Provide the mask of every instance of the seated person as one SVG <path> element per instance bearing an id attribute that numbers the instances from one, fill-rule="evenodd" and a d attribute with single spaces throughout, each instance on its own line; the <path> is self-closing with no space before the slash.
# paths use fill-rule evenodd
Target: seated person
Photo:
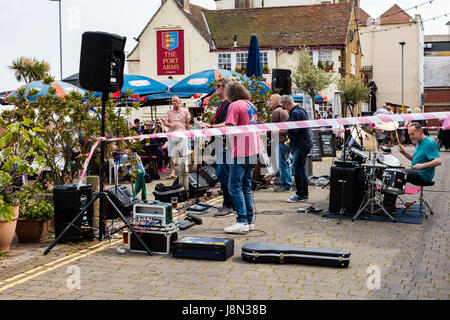
<path id="1" fill-rule="evenodd" d="M 416 144 L 416 149 L 412 155 L 405 151 L 405 150 L 401 144 L 399 144 L 398 148 L 401 154 L 413 162 L 411 163 L 412 169 L 404 170 L 407 174 L 407 181 L 415 185 L 422 185 L 426 183 L 432 182 L 435 174 L 435 167 L 441 165 L 441 160 L 438 147 L 435 141 L 430 137 L 425 135 L 421 125 L 417 122 L 413 122 L 408 127 L 408 134 L 413 144 Z M 393 194 L 386 194 L 384 201 L 385 208 L 389 211 L 395 211 L 395 206 L 397 195 Z"/>
<path id="2" fill-rule="evenodd" d="M 125 163 L 129 160 L 128 153 L 124 151 L 120 151 L 120 150 L 117 144 L 113 143 L 112 146 L 113 153 L 113 157 L 115 165 L 119 165 Z M 145 169 L 143 165 L 142 161 L 139 155 L 135 153 L 136 158 L 137 162 L 136 167 L 138 169 L 145 174 Z M 127 170 L 127 176 L 130 172 L 130 170 Z"/>

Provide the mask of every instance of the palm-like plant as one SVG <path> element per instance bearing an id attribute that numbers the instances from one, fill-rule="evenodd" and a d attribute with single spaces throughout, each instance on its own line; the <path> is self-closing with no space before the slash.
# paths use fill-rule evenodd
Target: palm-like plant
<path id="1" fill-rule="evenodd" d="M 41 80 L 48 75 L 49 70 L 50 72 L 50 67 L 49 63 L 45 62 L 44 60 L 40 61 L 35 58 L 20 57 L 15 60 L 13 60 L 12 65 L 7 67 L 13 71 L 17 81 L 25 81 L 25 83 L 29 83 L 33 81 Z"/>

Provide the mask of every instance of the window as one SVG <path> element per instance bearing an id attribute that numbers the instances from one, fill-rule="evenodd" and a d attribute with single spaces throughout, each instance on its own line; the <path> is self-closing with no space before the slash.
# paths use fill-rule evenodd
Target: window
<path id="1" fill-rule="evenodd" d="M 355 76 L 356 74 L 356 55 L 353 53 L 351 53 L 351 75 Z"/>
<path id="2" fill-rule="evenodd" d="M 241 73 L 242 68 L 246 68 L 247 63 L 248 59 L 248 52 L 234 52 L 232 53 L 218 53 L 218 65 L 217 63 L 219 69 L 223 69 L 235 71 L 237 69 L 241 69 Z M 261 62 L 261 66 L 264 68 L 265 65 L 268 69 L 268 52 L 260 52 Z"/>
<path id="3" fill-rule="evenodd" d="M 331 63 L 333 61 L 332 58 L 332 51 L 330 50 L 319 50 L 318 53 L 318 60 L 320 60 L 322 62 L 327 62 Z"/>
<path id="4" fill-rule="evenodd" d="M 218 56 L 218 67 L 219 69 L 232 70 L 231 67 L 231 53 L 219 53 Z"/>
<path id="5" fill-rule="evenodd" d="M 425 43 L 424 46 L 424 48 L 431 49 L 432 47 L 432 43 Z"/>
<path id="6" fill-rule="evenodd" d="M 242 67 L 246 66 L 248 59 L 248 53 L 246 52 L 237 52 L 236 55 L 236 67 Z"/>
<path id="7" fill-rule="evenodd" d="M 262 67 L 267 66 L 268 68 L 268 56 L 267 52 L 260 52 L 261 63 Z"/>

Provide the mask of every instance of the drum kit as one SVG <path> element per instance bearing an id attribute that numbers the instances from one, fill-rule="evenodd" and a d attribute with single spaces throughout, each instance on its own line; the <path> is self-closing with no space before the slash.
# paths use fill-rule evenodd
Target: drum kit
<path id="1" fill-rule="evenodd" d="M 341 157 L 354 165 L 352 166 L 359 166 L 363 168 L 364 175 L 365 195 L 363 200 L 356 214 L 352 219 L 353 222 L 362 212 L 374 215 L 384 214 L 395 222 L 394 217 L 384 208 L 382 199 L 383 193 L 388 193 L 398 195 L 404 194 L 406 185 L 407 174 L 403 169 L 402 163 L 399 158 L 392 154 L 390 148 L 382 146 L 377 146 L 377 142 L 375 138 L 376 130 L 370 127 L 359 126 L 360 128 L 352 129 L 352 137 L 362 147 L 369 152 L 369 156 L 357 148 L 351 147 L 346 156 Z M 391 126 L 395 129 L 395 124 Z M 378 149 L 381 149 L 381 154 Z"/>

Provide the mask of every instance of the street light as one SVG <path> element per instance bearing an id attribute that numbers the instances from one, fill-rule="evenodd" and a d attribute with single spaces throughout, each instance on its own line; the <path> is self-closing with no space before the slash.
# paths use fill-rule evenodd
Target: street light
<path id="1" fill-rule="evenodd" d="M 48 0 L 51 1 L 57 1 L 59 4 L 59 32 L 60 50 L 60 79 L 61 81 L 63 77 L 62 76 L 62 33 L 61 16 L 61 0 Z"/>
<path id="2" fill-rule="evenodd" d="M 404 47 L 405 43 L 406 42 L 402 41 L 398 43 L 401 45 L 401 75 L 402 89 L 401 87 L 402 96 L 401 101 L 402 99 L 402 113 L 404 113 Z"/>

